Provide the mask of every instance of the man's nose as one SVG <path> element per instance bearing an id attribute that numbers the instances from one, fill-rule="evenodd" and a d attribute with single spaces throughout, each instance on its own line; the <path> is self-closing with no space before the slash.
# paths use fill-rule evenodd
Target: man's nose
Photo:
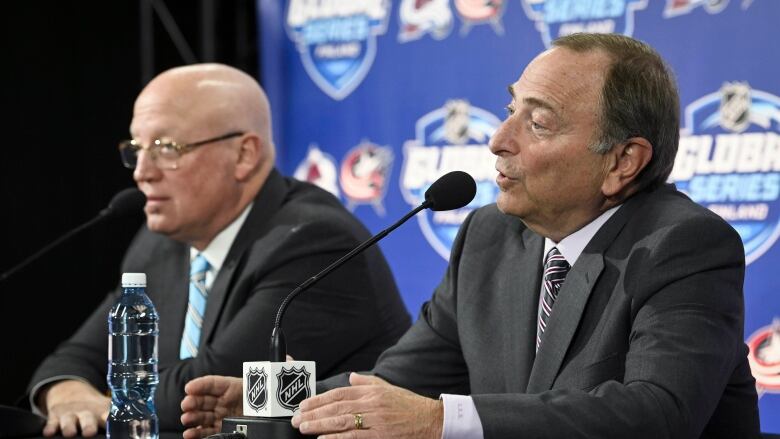
<path id="1" fill-rule="evenodd" d="M 489 148 L 491 152 L 495 155 L 499 155 L 501 151 L 505 148 L 505 141 L 504 143 L 506 127 L 505 129 L 506 122 L 504 120 L 499 126 L 493 134 L 490 139 L 488 143 Z"/>
<path id="2" fill-rule="evenodd" d="M 152 180 L 159 177 L 160 173 L 160 170 L 155 163 L 149 151 L 145 150 L 141 150 L 138 152 L 136 165 L 133 173 L 133 177 L 136 182 L 147 181 Z"/>

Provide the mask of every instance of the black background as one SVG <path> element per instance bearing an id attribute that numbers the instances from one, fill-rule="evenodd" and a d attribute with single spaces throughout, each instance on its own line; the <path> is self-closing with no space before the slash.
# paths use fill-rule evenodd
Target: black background
<path id="1" fill-rule="evenodd" d="M 119 189 L 134 185 L 130 171 L 122 168 L 116 144 L 128 136 L 133 101 L 147 80 L 142 72 L 142 46 L 140 12 L 144 2 L 153 1 L 166 6 L 198 61 L 217 61 L 230 64 L 258 77 L 256 6 L 252 0 L 178 1 L 167 0 L 55 1 L 30 0 L 4 3 L 0 12 L 2 80 L 2 145 L 0 155 L 0 272 L 4 272 L 63 234 L 94 217 Z M 144 218 L 141 212 L 131 217 L 96 226 L 65 243 L 0 284 L 0 380 L 0 404 L 21 404 L 29 377 L 42 358 L 73 332 L 109 290 L 120 280 L 119 264 L 123 253 Z M 186 63 L 156 13 L 153 18 L 151 74 Z M 204 30 L 204 21 L 213 23 L 213 35 Z M 212 4 L 212 13 L 204 13 L 203 4 Z"/>

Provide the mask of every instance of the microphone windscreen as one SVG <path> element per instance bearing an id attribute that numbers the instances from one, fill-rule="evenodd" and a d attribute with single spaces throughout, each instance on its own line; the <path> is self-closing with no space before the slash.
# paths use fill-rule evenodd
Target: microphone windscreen
<path id="1" fill-rule="evenodd" d="M 106 215 L 116 217 L 138 212 L 144 205 L 146 201 L 145 195 L 138 188 L 126 188 L 115 194 L 109 203 L 108 207 L 101 212 L 102 215 Z"/>
<path id="2" fill-rule="evenodd" d="M 472 201 L 476 193 L 476 184 L 474 180 L 468 173 L 461 171 L 452 171 L 442 176 L 433 183 L 424 194 L 425 200 L 432 203 L 430 209 L 436 211 L 443 211 L 455 209 L 463 207 Z"/>

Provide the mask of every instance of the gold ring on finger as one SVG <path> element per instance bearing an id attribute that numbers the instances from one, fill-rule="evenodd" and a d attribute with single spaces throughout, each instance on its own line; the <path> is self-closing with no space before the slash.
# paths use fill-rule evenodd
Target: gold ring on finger
<path id="1" fill-rule="evenodd" d="M 354 414 L 354 423 L 356 430 L 360 430 L 364 428 L 363 423 L 363 415 L 360 413 L 356 413 L 358 414 Z"/>

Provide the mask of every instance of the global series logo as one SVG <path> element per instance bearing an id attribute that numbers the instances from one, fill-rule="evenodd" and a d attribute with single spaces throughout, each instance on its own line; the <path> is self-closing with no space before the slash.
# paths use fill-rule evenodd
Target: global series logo
<path id="1" fill-rule="evenodd" d="M 325 0 L 289 0 L 286 19 L 288 33 L 300 52 L 303 65 L 308 75 L 321 90 L 334 99 L 341 100 L 350 94 L 364 79 L 373 63 L 376 53 L 376 37 L 386 33 L 391 4 L 390 0 L 353 0 L 347 1 Z"/>
<path id="2" fill-rule="evenodd" d="M 647 8 L 647 0 L 579 0 L 575 1 L 567 0 L 521 0 L 527 17 L 535 22 L 538 30 L 546 47 L 550 47 L 551 42 L 559 37 L 578 32 L 617 33 L 629 36 L 633 36 L 635 11 Z"/>
<path id="3" fill-rule="evenodd" d="M 477 183 L 477 192 L 473 201 L 463 208 L 451 211 L 434 212 L 426 210 L 416 216 L 424 236 L 434 250 L 445 259 L 449 258 L 450 250 L 461 223 L 472 210 L 495 201 L 499 190 L 496 184 L 495 156 L 490 153 L 487 143 L 502 121 L 486 110 L 472 106 L 467 101 L 458 99 L 446 102 L 444 106 L 425 114 L 416 123 L 414 139 L 406 141 L 403 147 L 404 160 L 400 179 L 401 191 L 406 202 L 416 208 L 424 199 L 424 193 L 437 178 L 450 171 L 459 170 L 469 173 Z"/>
<path id="4" fill-rule="evenodd" d="M 769 93 L 753 89 L 745 82 L 724 83 L 720 90 L 702 97 L 687 106 L 684 113 L 684 123 L 675 164 L 670 179 L 694 200 L 718 214 L 731 224 L 741 236 L 745 248 L 747 265 L 756 260 L 774 244 L 780 235 L 780 97 Z"/>

